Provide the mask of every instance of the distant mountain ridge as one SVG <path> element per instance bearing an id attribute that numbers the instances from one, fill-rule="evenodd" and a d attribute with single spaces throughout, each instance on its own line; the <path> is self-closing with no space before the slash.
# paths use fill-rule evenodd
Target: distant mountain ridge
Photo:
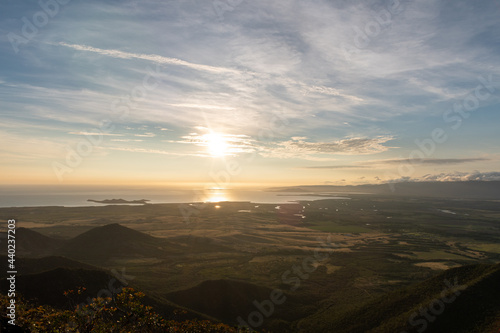
<path id="1" fill-rule="evenodd" d="M 306 185 L 286 187 L 278 187 L 268 188 L 267 191 L 278 192 L 320 193 L 339 194 L 346 194 L 350 193 L 387 195 L 402 196 L 410 196 L 431 197 L 454 198 L 483 199 L 500 199 L 500 181 L 456 181 L 452 182 L 402 182 L 382 184 L 350 185 L 341 186 L 335 185 Z"/>

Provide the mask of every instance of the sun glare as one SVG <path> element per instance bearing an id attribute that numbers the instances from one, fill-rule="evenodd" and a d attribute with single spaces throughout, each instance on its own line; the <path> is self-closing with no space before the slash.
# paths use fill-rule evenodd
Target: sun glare
<path id="1" fill-rule="evenodd" d="M 211 189 L 205 190 L 205 193 L 206 197 L 204 201 L 207 202 L 215 203 L 227 201 L 231 201 L 230 200 L 229 192 L 226 189 L 222 188 L 213 188 Z"/>
<path id="2" fill-rule="evenodd" d="M 227 155 L 228 151 L 229 145 L 224 135 L 219 133 L 213 132 L 210 133 L 205 135 L 205 140 L 207 145 L 208 151 L 212 157 L 221 157 Z"/>
<path id="3" fill-rule="evenodd" d="M 215 203 L 219 202 L 228 201 L 228 199 L 225 194 L 225 193 L 221 192 L 223 193 L 218 192 L 220 193 L 211 193 L 209 197 L 206 200 L 206 202 L 210 202 Z"/>

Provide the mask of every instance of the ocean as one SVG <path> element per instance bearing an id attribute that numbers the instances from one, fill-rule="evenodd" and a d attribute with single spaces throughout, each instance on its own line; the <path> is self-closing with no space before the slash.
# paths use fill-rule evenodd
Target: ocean
<path id="1" fill-rule="evenodd" d="M 317 196 L 305 193 L 283 192 L 272 192 L 261 189 L 219 189 L 193 190 L 173 188 L 145 187 L 126 188 L 122 187 L 67 186 L 63 187 L 53 186 L 24 186 L 3 186 L 0 190 L 0 207 L 20 207 L 53 206 L 75 207 L 84 206 L 101 206 L 105 204 L 86 201 L 90 199 L 94 200 L 117 199 L 134 200 L 147 199 L 149 203 L 155 204 L 160 203 L 220 202 L 225 201 L 247 201 L 257 203 L 285 203 L 300 200 L 306 200 L 325 199 L 325 196 Z M 333 195 L 329 198 L 343 199 L 346 197 L 337 197 Z"/>

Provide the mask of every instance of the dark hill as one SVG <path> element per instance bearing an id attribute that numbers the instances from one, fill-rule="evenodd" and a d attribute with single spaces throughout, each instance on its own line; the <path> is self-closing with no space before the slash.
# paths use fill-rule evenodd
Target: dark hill
<path id="1" fill-rule="evenodd" d="M 255 310 L 252 304 L 252 300 L 263 300 L 268 299 L 271 289 L 244 282 L 229 280 L 207 280 L 192 288 L 167 294 L 165 297 L 175 303 L 219 319 L 225 322 L 231 323 L 235 323 L 237 317 L 243 314 L 247 314 Z"/>
<path id="2" fill-rule="evenodd" d="M 35 258 L 26 258 L 16 257 L 15 265 L 18 272 L 24 274 L 34 274 L 59 268 L 70 268 L 77 269 L 75 268 L 90 269 L 99 269 L 95 267 L 84 263 L 83 263 L 63 257 L 57 256 L 47 256 L 49 257 Z M 8 271 L 7 267 L 8 263 L 7 260 L 7 256 L 0 256 L 1 267 L 5 267 L 1 270 Z"/>
<path id="3" fill-rule="evenodd" d="M 161 258 L 173 253 L 178 253 L 176 247 L 170 244 L 165 239 L 156 238 L 138 231 L 116 224 L 111 224 L 94 228 L 66 242 L 57 252 L 60 255 L 95 264 L 104 264 L 110 259 L 123 258 L 127 259 L 138 258 Z"/>
<path id="4" fill-rule="evenodd" d="M 33 257 L 40 257 L 52 254 L 57 248 L 63 245 L 65 241 L 60 239 L 56 239 L 48 237 L 30 229 L 21 227 L 16 229 L 15 237 L 16 245 L 16 256 Z M 3 233 L 2 239 L 7 239 L 6 233 Z M 2 248 L 6 246 L 7 242 L 3 243 Z M 7 252 L 5 250 L 2 254 Z"/>
<path id="5" fill-rule="evenodd" d="M 174 303 L 218 319 L 228 324 L 234 325 L 238 324 L 237 318 L 241 317 L 246 321 L 249 314 L 257 310 L 253 302 L 256 301 L 260 303 L 269 300 L 272 289 L 246 282 L 222 279 L 220 280 L 211 280 L 205 281 L 194 287 L 184 290 L 173 292 L 164 297 Z M 286 299 L 284 304 L 275 305 L 272 316 L 264 321 L 263 326 L 273 331 L 279 327 L 279 323 L 291 322 L 295 319 L 289 310 L 302 306 L 299 298 L 291 295 L 285 295 Z"/>
<path id="6" fill-rule="evenodd" d="M 88 304 L 88 302 L 97 297 L 109 297 L 113 294 L 120 292 L 124 284 L 116 277 L 104 271 L 96 269 L 78 269 L 58 268 L 56 269 L 36 274 L 17 275 L 16 280 L 16 288 L 17 296 L 21 295 L 25 299 L 40 305 L 49 305 L 61 309 L 72 309 L 77 305 L 83 303 Z M 169 301 L 159 297 L 151 297 L 146 295 L 143 300 L 143 304 L 151 306 L 159 313 L 169 320 L 175 318 L 179 320 L 198 318 L 199 319 L 208 319 L 204 316 L 185 309 L 187 313 L 176 315 L 174 311 L 180 308 Z M 64 292 L 70 290 L 75 290 L 79 287 L 83 287 L 87 289 L 80 295 L 65 296 Z M 6 278 L 0 281 L 0 291 L 5 294 L 8 286 Z M 129 280 L 124 282 L 128 284 Z"/>
<path id="7" fill-rule="evenodd" d="M 108 289 L 108 286 L 113 277 L 103 271 L 97 270 L 57 268 L 56 269 L 36 274 L 18 275 L 16 278 L 16 291 L 26 299 L 35 301 L 40 304 L 45 304 L 60 308 L 64 308 L 69 309 L 72 305 L 69 300 L 63 293 L 68 290 L 73 290 L 79 287 L 84 287 L 88 289 L 77 301 L 77 303 L 85 301 L 86 297 L 97 297 L 98 292 L 102 289 Z M 7 280 L 4 279 L 0 282 L 2 291 L 4 294 L 7 287 Z M 117 288 L 119 287 L 119 281 L 112 285 Z"/>
<path id="8" fill-rule="evenodd" d="M 456 333 L 498 333 L 491 328 L 495 321 L 500 318 L 500 265 L 474 265 L 460 267 L 448 270 L 432 278 L 415 285 L 377 298 L 361 306 L 342 313 L 333 313 L 327 309 L 323 309 L 315 314 L 299 322 L 299 329 L 304 332 L 320 332 L 327 331 L 343 333 L 368 332 L 376 333 L 391 332 L 403 332 L 412 333 L 416 332 L 437 333 L 451 332 Z M 453 285 L 465 286 L 458 289 L 456 294 L 448 288 L 446 280 Z M 419 312 L 424 311 L 430 315 L 429 320 Z M 432 312 L 431 306 L 435 307 L 435 313 Z M 445 305 L 441 310 L 439 303 Z M 443 293 L 444 288 L 449 291 Z M 448 302 L 443 297 L 452 301 Z"/>

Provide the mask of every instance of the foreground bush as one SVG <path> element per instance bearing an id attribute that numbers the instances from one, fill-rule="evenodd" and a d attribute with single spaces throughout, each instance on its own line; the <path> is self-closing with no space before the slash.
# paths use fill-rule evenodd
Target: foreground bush
<path id="1" fill-rule="evenodd" d="M 214 333 L 238 332 L 238 329 L 226 325 L 205 320 L 189 320 L 180 322 L 163 318 L 150 307 L 143 304 L 141 300 L 145 295 L 131 288 L 124 288 L 112 298 L 94 298 L 91 303 L 83 306 L 77 306 L 72 310 L 60 310 L 47 306 L 36 306 L 19 297 L 16 301 L 16 325 L 30 333 L 67 332 L 77 332 L 81 333 L 94 332 L 98 333 L 123 332 L 142 332 L 146 333 L 153 332 L 203 333 L 207 332 Z M 8 305 L 9 299 L 6 295 L 0 295 L 0 307 L 5 310 Z M 72 295 L 81 293 L 82 289 L 65 292 L 66 296 L 71 299 Z"/>

